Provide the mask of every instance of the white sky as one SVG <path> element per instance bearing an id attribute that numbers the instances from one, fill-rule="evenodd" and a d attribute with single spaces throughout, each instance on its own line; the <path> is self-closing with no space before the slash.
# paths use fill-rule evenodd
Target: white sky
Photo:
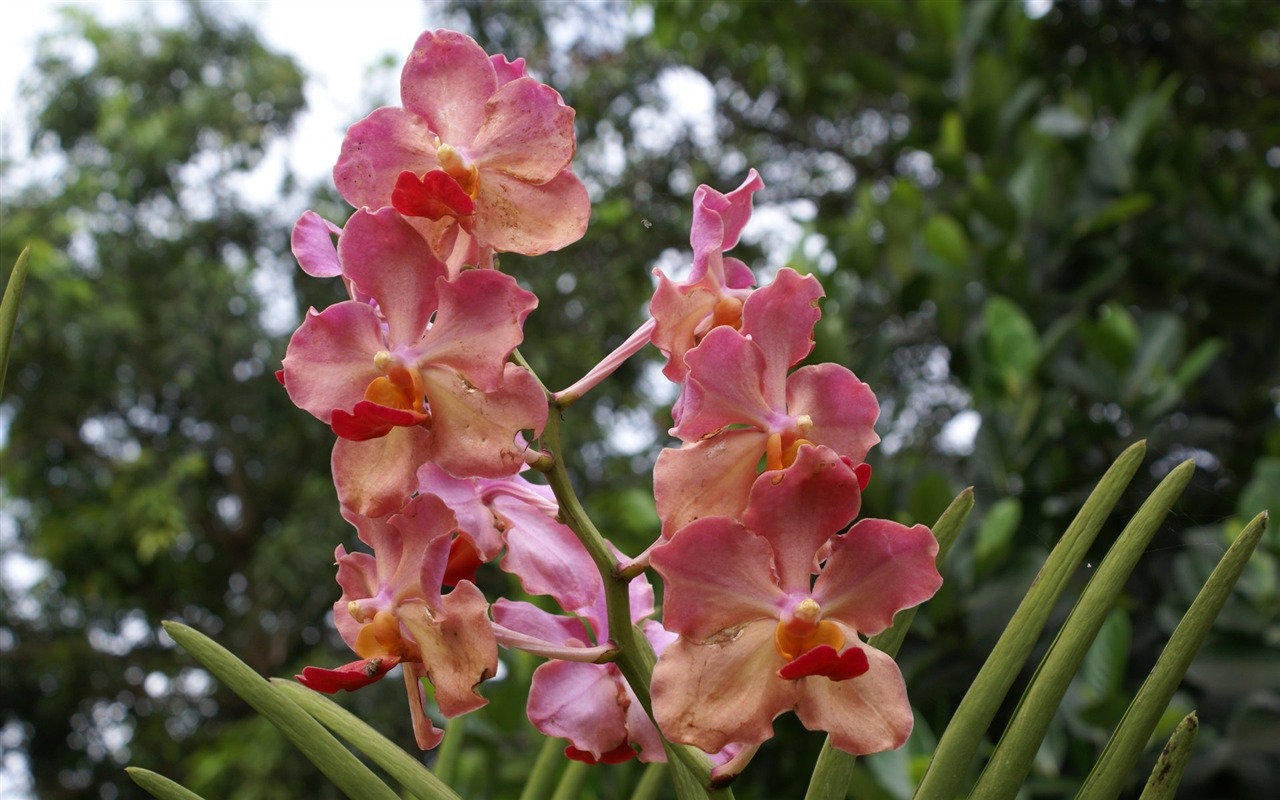
<path id="1" fill-rule="evenodd" d="M 220 0 L 209 4 L 257 24 L 267 47 L 294 56 L 309 77 L 306 90 L 308 109 L 289 148 L 289 161 L 303 180 L 327 176 L 338 153 L 344 129 L 372 110 L 367 101 L 371 95 L 384 96 L 388 89 L 394 92 L 398 70 L 392 70 L 390 86 L 371 86 L 366 83 L 368 68 L 388 54 L 400 64 L 421 31 L 441 25 L 441 21 L 424 0 L 365 0 L 359 3 L 287 0 Z M 67 5 L 87 9 L 108 23 L 140 17 L 172 22 L 183 17 L 182 5 L 174 0 L 104 0 L 73 2 L 46 0 L 25 0 L 0 6 L 0 147 L 7 156 L 25 154 L 28 134 L 16 105 L 20 78 L 30 71 L 39 35 L 58 27 L 58 9 Z"/>

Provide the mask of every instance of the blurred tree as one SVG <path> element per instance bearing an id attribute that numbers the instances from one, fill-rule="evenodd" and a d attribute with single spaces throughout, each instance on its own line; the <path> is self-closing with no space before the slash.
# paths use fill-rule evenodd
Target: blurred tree
<path id="1" fill-rule="evenodd" d="M 642 322 L 654 264 L 675 273 L 687 265 L 691 192 L 701 182 L 728 191 L 755 165 L 769 186 L 757 199 L 763 224 L 735 252 L 766 274 L 781 264 L 819 273 L 828 292 L 814 359 L 844 362 L 875 388 L 884 408 L 865 514 L 930 522 L 962 485 L 977 486 L 980 511 L 901 659 L 920 714 L 919 734 L 902 753 L 860 760 L 859 797 L 905 797 L 931 745 L 1043 556 L 1105 466 L 1134 437 L 1150 438 L 1154 462 L 1128 496 L 1132 503 L 1178 460 L 1195 456 L 1201 469 L 1179 508 L 1184 533 L 1151 552 L 1072 690 L 1031 780 L 1035 797 L 1069 795 L 1221 547 L 1257 509 L 1280 511 L 1280 323 L 1275 314 L 1279 282 L 1280 8 L 1239 0 L 1122 5 L 1087 2 L 574 2 L 458 1 L 429 7 L 494 51 L 522 57 L 578 110 L 579 171 L 596 208 L 587 238 L 559 253 L 502 264 L 541 296 L 523 351 L 552 388 L 565 387 Z M 4 520 L 52 570 L 27 597 L 3 597 L 4 719 L 22 738 L 42 796 L 131 790 L 115 770 L 126 754 L 217 797 L 324 796 L 276 735 L 208 685 L 155 637 L 157 620 L 177 615 L 208 630 L 265 674 L 286 674 L 323 640 L 322 614 L 335 597 L 328 549 L 351 534 L 338 517 L 326 473 L 330 434 L 294 408 L 270 379 L 284 342 L 262 300 L 324 306 L 338 288 L 305 278 L 287 291 L 287 224 L 228 189 L 228 179 L 248 172 L 301 107 L 300 76 L 292 65 L 197 4 L 182 28 L 111 29 L 73 15 L 67 37 L 51 40 L 31 92 L 39 123 L 36 165 L 4 165 L 5 179 L 52 170 L 6 202 L 0 261 L 33 243 L 32 274 L 5 401 Z M 1197 797 L 1260 796 L 1276 783 L 1280 657 L 1280 535 L 1273 530 L 1174 706 L 1199 707 L 1204 730 L 1187 781 Z M 640 550 L 657 530 L 648 480 L 672 397 L 651 359 L 639 359 L 567 413 L 575 474 L 601 527 L 627 551 Z M 489 687 L 493 706 L 471 719 L 459 788 L 465 797 L 511 797 L 533 753 L 518 691 L 533 659 L 509 658 L 513 679 Z M 809 772 L 819 740 L 784 718 L 737 796 L 789 796 Z M 398 694 L 369 689 L 352 699 L 384 729 L 405 724 Z M 635 765 L 593 769 L 583 796 L 618 797 Z M 316 663 L 332 663 L 341 648 L 326 644 Z"/>
<path id="2" fill-rule="evenodd" d="M 283 329 L 297 317 L 286 225 L 271 207 L 285 187 L 268 187 L 266 201 L 251 202 L 242 188 L 269 146 L 285 137 L 303 105 L 301 72 L 291 59 L 265 49 L 246 25 L 229 23 L 209 7 L 191 3 L 182 25 L 109 27 L 76 10 L 41 45 L 37 73 L 25 89 L 36 131 L 30 163 L 4 165 L 5 209 L 0 258 L 11 262 L 21 246 L 32 245 L 33 265 L 4 402 L 3 525 L 46 569 L 29 593 L 2 593 L 4 745 L 24 753 L 40 797 L 140 795 L 119 769 L 131 760 L 156 767 L 216 763 L 192 784 L 219 796 L 287 797 L 310 785 L 283 750 L 260 745 L 267 726 L 176 653 L 157 625 L 162 618 L 183 618 L 217 635 L 264 673 L 283 673 L 324 636 L 323 617 L 333 599 L 331 548 L 346 534 L 326 475 L 329 433 L 296 412 L 271 376 L 283 354 Z"/>

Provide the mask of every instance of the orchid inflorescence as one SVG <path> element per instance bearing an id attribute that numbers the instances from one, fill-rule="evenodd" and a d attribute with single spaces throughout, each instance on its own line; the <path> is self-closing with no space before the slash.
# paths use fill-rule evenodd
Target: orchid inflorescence
<path id="1" fill-rule="evenodd" d="M 810 354 L 823 291 L 816 278 L 784 267 L 763 287 L 747 264 L 731 256 L 764 183 L 754 169 L 728 194 L 703 185 L 693 194 L 692 271 L 681 281 L 657 272 L 650 320 L 573 387 L 551 394 L 515 352 L 538 299 L 497 268 L 498 253 L 537 255 L 566 247 L 584 235 L 591 210 L 586 190 L 572 171 L 575 114 L 556 91 L 527 75 L 523 60 L 491 56 L 466 35 L 441 29 L 420 36 L 402 72 L 401 108 L 380 108 L 349 129 L 333 173 L 339 192 L 356 210 L 342 228 L 309 211 L 295 225 L 292 250 L 308 275 L 342 279 L 350 299 L 309 314 L 291 339 L 279 378 L 294 403 L 329 425 L 337 436 L 331 464 L 342 513 L 371 552 L 335 551 L 342 594 L 333 607 L 335 625 L 358 659 L 336 669 L 308 667 L 298 679 L 324 693 L 363 687 L 401 666 L 418 746 L 432 749 L 444 736 L 425 711 L 422 678 L 431 682 L 438 711 L 449 719 L 485 705 L 478 687 L 498 671 L 498 648 L 518 648 L 548 659 L 534 672 L 526 709 L 539 731 L 567 741 L 566 754 L 584 762 L 666 761 L 669 742 L 697 747 L 733 775 L 773 733 L 773 719 L 793 709 L 806 727 L 829 732 L 831 746 L 857 755 L 901 747 L 913 727 L 904 681 L 893 659 L 864 641 L 938 590 L 937 543 L 926 526 L 858 518 L 879 408 L 871 388 L 837 363 L 797 366 Z M 584 517 L 563 473 L 558 434 L 559 414 L 649 343 L 667 358 L 663 374 L 680 388 L 671 433 L 681 445 L 663 450 L 654 469 L 654 494 L 662 528 L 654 544 L 636 557 L 618 552 Z M 478 566 L 492 562 L 516 578 L 525 594 L 549 596 L 563 614 L 519 600 L 486 597 L 473 580 Z M 647 573 L 652 567 L 665 586 L 661 615 Z"/>

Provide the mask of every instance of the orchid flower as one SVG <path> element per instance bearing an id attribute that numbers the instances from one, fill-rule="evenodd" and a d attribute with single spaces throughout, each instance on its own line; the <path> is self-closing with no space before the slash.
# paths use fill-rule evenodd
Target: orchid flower
<path id="1" fill-rule="evenodd" d="M 340 437 L 333 454 L 334 477 L 342 503 L 361 515 L 383 516 L 397 510 L 415 489 L 417 466 L 431 459 L 455 474 L 493 477 L 515 473 L 525 463 L 515 435 L 523 429 L 541 430 L 547 411 L 545 396 L 533 375 L 506 360 L 523 337 L 521 326 L 537 301 L 509 276 L 492 271 L 469 270 L 451 278 L 416 230 L 391 208 L 375 212 L 357 211 L 347 224 L 336 249 L 342 276 L 350 282 L 354 299 L 310 313 L 290 341 L 284 361 L 283 382 L 294 403 L 330 425 Z"/>
<path id="2" fill-rule="evenodd" d="M 401 72 L 401 108 L 381 107 L 349 129 L 333 174 L 339 191 L 352 206 L 375 209 L 391 206 L 413 218 L 433 247 L 455 271 L 463 265 L 491 266 L 494 251 L 535 255 L 562 248 L 582 237 L 591 210 L 585 187 L 569 168 L 576 146 L 573 109 L 564 104 L 558 92 L 526 75 L 523 58 L 510 62 L 501 54 L 490 58 L 474 40 L 458 32 L 440 30 L 423 33 Z"/>
<path id="3" fill-rule="evenodd" d="M 662 450 L 655 468 L 655 497 L 665 536 L 698 517 L 720 515 L 739 518 L 763 460 L 765 471 L 779 471 L 791 464 L 800 445 L 827 444 L 853 465 L 860 465 L 870 448 L 880 440 L 874 429 L 879 407 L 869 387 L 844 367 L 830 363 L 803 367 L 788 375 L 788 369 L 806 356 L 812 348 L 812 331 L 820 313 L 815 305 L 822 291 L 812 276 L 803 276 L 784 268 L 770 285 L 753 293 L 744 306 L 741 331 L 723 325 L 709 332 L 698 346 L 685 355 L 690 368 L 682 398 L 684 412 L 671 432 L 686 443 L 682 448 Z M 860 467 L 863 485 L 869 477 L 869 467 Z"/>
<path id="4" fill-rule="evenodd" d="M 650 305 L 650 311 L 655 323 L 651 341 L 669 358 L 663 373 L 673 382 L 683 382 L 687 373 L 684 357 L 711 328 L 721 325 L 740 328 L 744 302 L 751 293 L 756 280 L 750 268 L 738 259 L 724 256 L 723 252 L 735 247 L 752 211 L 752 195 L 765 185 L 753 168 L 743 183 L 727 196 L 703 184 L 694 192 L 694 213 L 690 239 L 694 254 L 692 270 L 686 281 L 676 282 L 655 269 L 658 285 Z"/>
<path id="5" fill-rule="evenodd" d="M 762 477 L 755 484 L 741 522 L 725 517 L 707 517 L 691 523 L 652 553 L 652 564 L 665 581 L 664 626 L 681 637 L 660 655 L 651 686 L 655 717 L 666 738 L 713 752 L 734 741 L 751 748 L 772 736 L 772 719 L 793 709 L 807 728 L 829 731 L 833 746 L 858 755 L 902 746 L 914 723 L 901 674 L 892 659 L 860 639 L 888 628 L 896 612 L 928 600 L 942 583 L 935 566 L 938 544 L 925 526 L 908 527 L 885 520 L 862 520 L 835 537 L 857 512 L 858 477 L 831 449 L 805 446 L 780 481 Z M 822 551 L 830 553 L 813 580 L 815 557 Z"/>
<path id="6" fill-rule="evenodd" d="M 297 680 L 318 691 L 354 690 L 381 678 L 397 663 L 402 666 L 417 744 L 424 750 L 435 747 L 444 735 L 425 715 L 420 679 L 426 677 L 434 685 L 436 702 L 445 717 L 453 717 L 481 707 L 487 702 L 474 688 L 496 673 L 497 664 L 496 642 L 487 616 L 488 604 L 480 590 L 469 581 L 461 581 L 447 596 L 440 591 L 456 519 L 441 500 L 422 494 L 389 519 L 353 517 L 363 541 L 372 547 L 373 554 L 347 553 L 341 545 L 337 547 L 338 581 L 344 592 L 334 606 L 334 621 L 340 634 L 360 659 L 337 669 L 306 667 Z"/>

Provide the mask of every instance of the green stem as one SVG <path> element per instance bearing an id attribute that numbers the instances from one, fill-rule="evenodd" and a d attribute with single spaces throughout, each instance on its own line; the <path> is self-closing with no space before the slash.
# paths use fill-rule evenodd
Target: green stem
<path id="1" fill-rule="evenodd" d="M 561 777 L 552 800 L 574 800 L 578 798 L 587 773 L 588 764 L 580 761 L 570 760 Z"/>
<path id="2" fill-rule="evenodd" d="M 610 641 L 621 649 L 616 663 L 645 711 L 652 720 L 653 714 L 649 687 L 656 658 L 650 644 L 631 620 L 629 585 L 632 576 L 620 575 L 619 562 L 583 507 L 574 490 L 563 460 L 560 433 L 562 420 L 560 411 L 549 394 L 550 413 L 541 440 L 543 449 L 553 457 L 550 468 L 545 474 L 558 502 L 560 521 L 573 531 L 597 567 L 602 577 L 605 594 Z M 710 764 L 701 753 L 691 748 L 670 744 L 663 740 L 673 770 L 683 770 L 690 773 L 702 789 L 701 796 L 705 797 L 710 781 Z M 690 783 L 674 776 L 681 797 L 698 797 L 698 793 L 689 794 Z M 732 797 L 727 791 L 717 796 Z M 517 363 L 524 363 L 517 353 Z"/>
<path id="3" fill-rule="evenodd" d="M 655 762 L 646 765 L 641 777 L 634 790 L 630 800 L 657 800 L 666 770 L 664 764 Z"/>
<path id="4" fill-rule="evenodd" d="M 562 744 L 558 739 L 544 737 L 544 741 L 532 770 L 520 796 L 520 800 L 544 800 L 550 796 L 559 769 L 563 760 L 561 756 Z"/>
<path id="5" fill-rule="evenodd" d="M 464 739 L 465 717 L 460 716 L 447 721 L 445 728 L 445 734 L 439 749 L 433 772 L 440 781 L 447 785 L 452 785 L 457 773 L 458 760 L 462 751 L 462 744 Z"/>

